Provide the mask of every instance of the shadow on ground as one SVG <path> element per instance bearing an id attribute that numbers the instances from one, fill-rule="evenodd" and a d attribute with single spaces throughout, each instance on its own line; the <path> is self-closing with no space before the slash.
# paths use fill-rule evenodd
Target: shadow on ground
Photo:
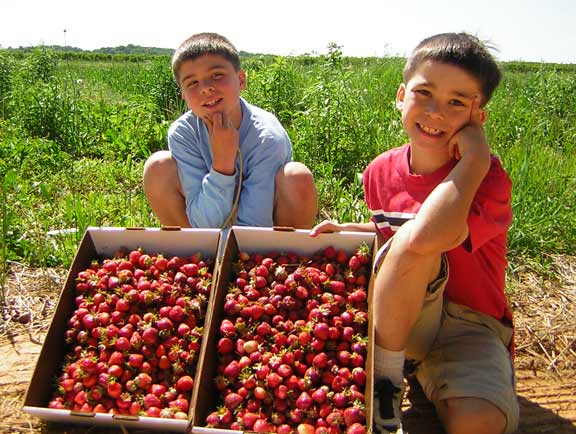
<path id="1" fill-rule="evenodd" d="M 516 434 L 542 434 L 546 433 L 563 434 L 576 434 L 576 379 L 560 380 L 541 379 L 531 374 L 522 371 L 519 375 L 518 397 L 520 408 L 520 421 L 519 428 Z M 408 383 L 409 387 L 403 405 L 403 426 L 405 434 L 441 434 L 445 433 L 437 416 L 433 405 L 426 399 L 421 388 L 415 379 L 411 379 Z"/>

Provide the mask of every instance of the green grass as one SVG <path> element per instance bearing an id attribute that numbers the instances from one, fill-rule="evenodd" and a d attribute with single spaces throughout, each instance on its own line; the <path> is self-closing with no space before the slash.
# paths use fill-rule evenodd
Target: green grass
<path id="1" fill-rule="evenodd" d="M 144 161 L 154 151 L 165 148 L 167 130 L 171 122 L 185 109 L 171 75 L 168 57 L 157 56 L 131 61 L 92 61 L 80 56 L 62 59 L 46 49 L 20 56 L 0 50 L 0 184 L 2 191 L 0 246 L 2 273 L 7 260 L 15 260 L 36 266 L 68 265 L 87 225 L 134 226 L 158 226 L 142 193 L 141 174 Z M 323 57 L 248 57 L 243 62 L 248 74 L 248 87 L 243 96 L 251 102 L 275 113 L 288 131 L 293 142 L 295 158 L 307 164 L 315 174 L 320 198 L 320 218 L 334 218 L 344 222 L 368 220 L 362 189 L 355 176 L 377 155 L 406 141 L 394 102 L 404 60 L 396 58 L 347 59 L 334 44 Z M 490 104 L 486 131 L 495 153 L 500 156 L 514 183 L 513 200 L 514 221 L 509 236 L 511 265 L 530 262 L 544 266 L 549 253 L 573 254 L 576 250 L 576 149 L 576 67 L 516 62 L 504 65 L 504 80 Z M 57 232 L 68 228 L 76 231 Z"/>

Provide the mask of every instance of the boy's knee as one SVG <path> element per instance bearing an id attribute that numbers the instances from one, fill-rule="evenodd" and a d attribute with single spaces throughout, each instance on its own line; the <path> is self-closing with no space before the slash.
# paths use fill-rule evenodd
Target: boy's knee
<path id="1" fill-rule="evenodd" d="M 145 180 L 151 177 L 162 177 L 167 175 L 176 170 L 176 162 L 172 157 L 170 151 L 162 150 L 163 151 L 158 151 L 151 155 L 145 162 L 143 172 Z"/>
<path id="2" fill-rule="evenodd" d="M 317 211 L 317 194 L 312 173 L 304 164 L 296 162 L 290 162 L 278 169 L 275 179 L 274 225 L 291 226 L 297 228 L 308 228 L 312 227 Z"/>
<path id="3" fill-rule="evenodd" d="M 506 426 L 506 418 L 502 412 L 494 405 L 490 402 L 479 399 L 469 398 L 461 398 L 459 399 L 448 399 L 441 402 L 444 422 L 445 427 L 448 434 L 501 434 L 505 432 Z"/>
<path id="4" fill-rule="evenodd" d="M 148 158 L 144 165 L 143 176 L 144 191 L 148 198 L 155 197 L 162 197 L 170 194 L 171 191 L 182 193 L 176 162 L 169 151 L 157 151 Z"/>
<path id="5" fill-rule="evenodd" d="M 312 172 L 304 164 L 297 162 L 289 162 L 278 170 L 276 174 L 275 181 L 276 187 L 279 192 L 293 193 L 303 195 L 315 192 L 315 186 Z"/>
<path id="6" fill-rule="evenodd" d="M 417 261 L 417 260 L 422 259 L 422 255 L 419 255 L 413 248 L 411 243 L 412 235 L 412 231 L 414 224 L 414 220 L 409 220 L 400 226 L 394 235 L 390 248 L 390 254 L 402 257 L 406 260 L 412 258 Z"/>
<path id="7" fill-rule="evenodd" d="M 412 238 L 412 229 L 414 224 L 414 220 L 409 220 L 402 225 L 395 233 L 386 256 L 393 258 L 397 266 L 398 275 L 402 275 L 402 271 L 412 270 L 410 272 L 416 270 L 427 278 L 428 282 L 435 280 L 439 273 L 441 262 L 441 254 L 424 255 L 414 250 L 411 242 Z"/>

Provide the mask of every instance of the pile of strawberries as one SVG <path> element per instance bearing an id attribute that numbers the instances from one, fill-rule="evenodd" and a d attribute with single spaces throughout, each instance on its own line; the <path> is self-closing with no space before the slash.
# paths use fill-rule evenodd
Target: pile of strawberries
<path id="1" fill-rule="evenodd" d="M 250 254 L 242 251 L 235 266 L 235 276 L 226 295 L 219 329 L 220 335 L 217 345 L 218 359 L 218 375 L 215 381 L 221 396 L 220 405 L 206 417 L 208 427 L 265 432 L 309 434 L 365 434 L 366 415 L 365 398 L 368 312 L 367 291 L 371 262 L 368 245 L 363 245 L 350 256 L 344 251 L 330 247 L 309 257 L 292 254 Z"/>
<path id="2" fill-rule="evenodd" d="M 121 252 L 111 259 L 104 259 L 101 263 L 94 261 L 89 268 L 79 273 L 76 279 L 75 309 L 68 323 L 66 342 L 69 349 L 61 375 L 57 379 L 56 391 L 49 404 L 50 408 L 141 416 L 187 419 L 190 398 L 200 347 L 208 298 L 212 287 L 213 259 L 202 260 L 200 252 L 188 257 L 165 258 L 161 255 L 150 255 L 139 249 L 128 252 Z"/>

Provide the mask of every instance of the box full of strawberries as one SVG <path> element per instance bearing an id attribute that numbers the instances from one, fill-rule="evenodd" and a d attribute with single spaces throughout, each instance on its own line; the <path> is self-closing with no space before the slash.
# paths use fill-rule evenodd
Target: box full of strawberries
<path id="1" fill-rule="evenodd" d="M 192 429 L 198 434 L 241 432 L 276 432 L 282 434 L 362 434 L 372 431 L 372 354 L 373 330 L 371 304 L 373 282 L 371 269 L 376 240 L 373 233 L 346 232 L 325 234 L 312 238 L 307 231 L 233 227 L 224 244 L 218 279 L 208 311 L 201 358 L 193 394 Z"/>
<path id="2" fill-rule="evenodd" d="M 275 432 L 281 434 L 363 434 L 372 432 L 372 360 L 373 330 L 371 306 L 373 279 L 371 270 L 376 241 L 374 233 L 346 232 L 321 234 L 311 238 L 308 231 L 279 228 L 234 227 L 225 231 L 214 229 L 160 229 L 88 228 L 72 263 L 48 331 L 24 403 L 24 411 L 48 421 L 136 429 L 207 434 L 229 434 L 233 432 Z"/>
<path id="3" fill-rule="evenodd" d="M 48 331 L 24 403 L 24 411 L 46 420 L 67 423 L 111 426 L 181 432 L 188 430 L 194 406 L 193 393 L 205 327 L 205 322 L 218 267 L 217 260 L 221 231 L 211 229 L 184 229 L 178 230 L 103 228 L 88 228 L 71 266 Z"/>

